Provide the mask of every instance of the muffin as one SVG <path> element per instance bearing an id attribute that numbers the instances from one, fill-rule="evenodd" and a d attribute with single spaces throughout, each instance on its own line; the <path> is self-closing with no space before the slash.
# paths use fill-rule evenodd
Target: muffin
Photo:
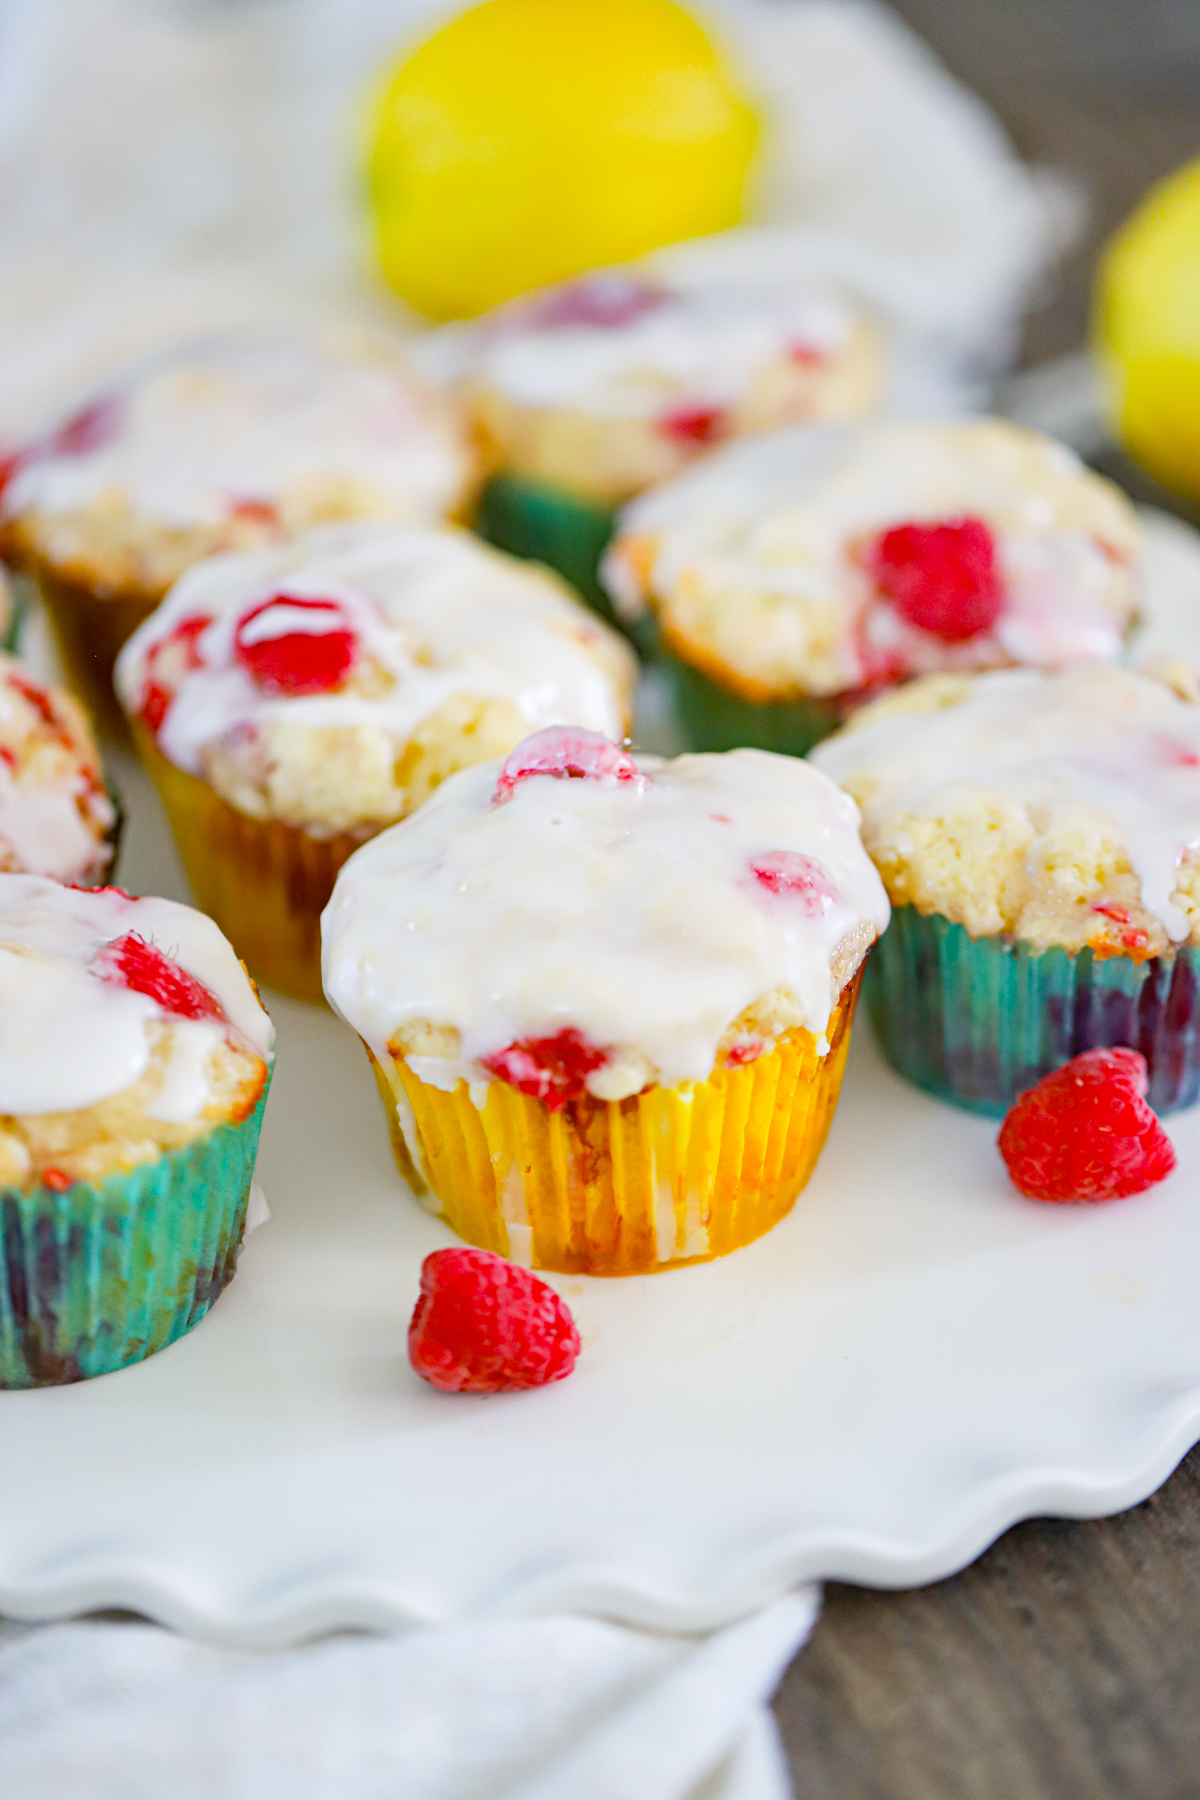
<path id="1" fill-rule="evenodd" d="M 1147 674 L 1097 662 L 1058 673 L 1024 670 L 926 677 L 873 703 L 813 754 L 813 761 L 854 795 L 862 809 L 864 841 L 884 880 L 893 908 L 891 926 L 870 959 L 864 992 L 880 1042 L 891 1063 L 916 1085 L 969 1109 L 999 1116 L 1024 1090 L 1080 1052 L 1127 1045 L 1147 1058 L 1150 1103 L 1159 1113 L 1192 1104 L 1200 1091 L 1200 706 Z"/>
<path id="2" fill-rule="evenodd" d="M 577 604 L 555 577 L 487 548 L 464 531 L 359 523 L 323 528 L 279 549 L 211 558 L 188 573 L 124 649 L 115 678 L 141 753 L 164 798 L 197 899 L 225 930 L 257 978 L 293 994 L 321 999 L 319 921 L 341 863 L 368 838 L 409 814 L 453 771 L 507 752 L 534 727 L 570 722 L 620 736 L 630 723 L 635 669 L 628 647 Z"/>
<path id="3" fill-rule="evenodd" d="M 14 658 L 0 652 L 0 871 L 41 875 L 85 887 L 103 882 L 114 860 L 118 814 L 105 788 L 101 766 L 85 713 L 73 696 L 58 688 L 34 683 Z"/>
<path id="4" fill-rule="evenodd" d="M 46 600 L 72 682 L 111 725 L 110 671 L 118 649 L 188 567 L 211 552 L 265 546 L 327 521 L 366 517 L 429 525 L 469 509 L 476 485 L 476 459 L 455 403 L 422 388 L 405 365 L 394 357 L 347 353 L 319 342 L 287 338 L 220 342 L 184 349 L 126 375 L 0 469 L 0 555 L 33 578 Z"/>
<path id="5" fill-rule="evenodd" d="M 681 724 L 694 749 L 725 749 L 742 743 L 802 755 L 875 692 L 917 675 L 1015 665 L 1056 667 L 1117 655 L 1137 611 L 1139 528 L 1134 510 L 1115 486 L 1086 470 L 1070 450 L 1038 434 L 996 419 L 954 423 L 881 422 L 782 432 L 721 451 L 693 473 L 640 499 L 623 512 L 603 573 L 623 617 L 654 620 Z"/>
<path id="6" fill-rule="evenodd" d="M 557 286 L 500 307 L 480 320 L 431 332 L 416 353 L 430 372 L 456 386 L 472 408 L 487 463 L 496 472 L 483 497 L 480 522 L 486 536 L 512 552 L 549 562 L 569 577 L 593 605 L 611 617 L 596 571 L 618 504 L 685 469 L 716 443 L 799 419 L 844 417 L 867 410 L 881 391 L 883 358 L 879 335 L 857 307 L 829 290 L 709 276 L 665 281 L 632 266 Z"/>
<path id="7" fill-rule="evenodd" d="M 211 921 L 187 907 L 156 899 L 134 899 L 113 888 L 83 892 L 35 876 L 0 873 L 0 1388 L 22 1388 L 78 1381 L 142 1359 L 185 1333 L 203 1317 L 235 1273 L 272 1059 L 272 1026 L 229 945 Z"/>
<path id="8" fill-rule="evenodd" d="M 815 1165 L 836 1107 L 863 958 L 889 915 L 881 882 L 861 846 L 856 805 L 808 764 L 748 750 L 721 756 L 635 759 L 596 733 L 560 728 L 534 734 L 508 756 L 455 775 L 413 816 L 358 852 L 342 870 L 322 923 L 324 983 L 332 1006 L 363 1038 L 385 1103 L 399 1168 L 414 1190 L 466 1240 L 530 1266 L 600 1275 L 646 1273 L 724 1254 L 760 1236 L 788 1212 Z"/>

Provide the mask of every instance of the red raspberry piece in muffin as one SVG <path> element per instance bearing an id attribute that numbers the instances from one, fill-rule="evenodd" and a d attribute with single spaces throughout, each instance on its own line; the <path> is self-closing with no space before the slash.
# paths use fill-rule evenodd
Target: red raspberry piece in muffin
<path id="1" fill-rule="evenodd" d="M 725 409 L 713 406 L 686 406 L 671 410 L 659 418 L 659 430 L 673 442 L 704 447 L 717 443 L 728 433 L 729 417 Z"/>
<path id="2" fill-rule="evenodd" d="M 1016 1188 L 1029 1198 L 1056 1202 L 1094 1202 L 1138 1194 L 1167 1177 L 1175 1167 L 1175 1149 L 1144 1098 L 1148 1086 L 1146 1059 L 1129 1048 L 1086 1051 L 1049 1075 L 1017 1100 L 1005 1119 L 997 1144 Z"/>
<path id="3" fill-rule="evenodd" d="M 199 638 L 213 621 L 210 614 L 199 614 L 182 619 L 168 635 L 151 647 L 146 658 L 148 677 L 142 689 L 139 712 L 148 729 L 157 737 L 172 702 L 176 686 L 184 675 L 203 666 L 198 646 Z"/>
<path id="4" fill-rule="evenodd" d="M 282 591 L 245 612 L 235 631 L 235 653 L 256 684 L 267 693 L 297 697 L 336 691 L 344 682 L 358 656 L 358 642 L 341 605 L 335 600 L 296 596 Z"/>
<path id="5" fill-rule="evenodd" d="M 517 1041 L 482 1061 L 488 1072 L 510 1084 L 520 1092 L 544 1101 L 550 1111 L 555 1111 L 585 1094 L 587 1076 L 607 1063 L 607 1052 L 596 1047 L 573 1027 L 551 1035 Z"/>
<path id="6" fill-rule="evenodd" d="M 501 803 L 509 798 L 518 784 L 535 776 L 549 776 L 562 779 L 611 780 L 641 784 L 644 780 L 633 759 L 621 747 L 599 733 L 580 728 L 550 726 L 529 736 L 509 755 L 500 772 L 493 798 L 495 803 Z"/>
<path id="7" fill-rule="evenodd" d="M 224 1018 L 220 1002 L 206 986 L 137 933 L 129 933 L 106 945 L 93 962 L 93 970 L 103 979 L 115 982 L 154 1000 L 167 1012 L 178 1017 L 195 1020 Z"/>
<path id="8" fill-rule="evenodd" d="M 798 903 L 805 915 L 814 918 L 824 915 L 838 899 L 838 891 L 821 863 L 799 852 L 775 851 L 753 860 L 750 865 L 750 871 L 756 882 L 770 894 L 785 897 Z"/>
<path id="9" fill-rule="evenodd" d="M 115 439 L 120 429 L 123 411 L 122 401 L 116 396 L 108 396 L 97 400 L 79 411 L 60 425 L 49 440 L 48 453 L 58 457 L 83 456 L 90 455 Z"/>
<path id="10" fill-rule="evenodd" d="M 661 308 L 670 297 L 666 289 L 620 276 L 612 276 L 571 283 L 518 310 L 517 315 L 521 326 L 544 329 L 571 328 L 618 330 Z"/>
<path id="11" fill-rule="evenodd" d="M 990 528 L 981 518 L 966 517 L 930 523 L 905 523 L 881 533 L 868 554 L 868 565 L 879 589 L 909 622 L 951 643 L 965 640 L 993 627 L 1003 608 L 1003 592 L 996 564 L 996 543 Z"/>
<path id="12" fill-rule="evenodd" d="M 437 1250 L 423 1261 L 420 1294 L 408 1333 L 408 1356 L 416 1374 L 445 1392 L 489 1393 L 537 1387 L 562 1379 L 572 1371 L 580 1350 L 580 1338 L 569 1309 L 545 1280 L 489 1252 L 467 1246 Z"/>

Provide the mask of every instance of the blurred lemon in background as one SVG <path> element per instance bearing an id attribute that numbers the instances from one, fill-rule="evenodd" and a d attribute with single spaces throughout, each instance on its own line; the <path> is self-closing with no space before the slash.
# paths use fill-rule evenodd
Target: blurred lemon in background
<path id="1" fill-rule="evenodd" d="M 1100 271 L 1095 320 L 1096 347 L 1109 385 L 1118 430 L 1130 455 L 1169 488 L 1200 501 L 1200 159 L 1196 159 L 1153 188 L 1107 248 Z"/>
<path id="2" fill-rule="evenodd" d="M 471 315 L 522 291 L 607 263 L 623 261 L 663 244 L 719 230 L 737 223 L 759 124 L 735 74 L 695 20 L 670 0 L 487 0 L 453 19 L 384 76 L 372 105 L 368 180 L 384 275 L 405 300 L 433 319 Z"/>

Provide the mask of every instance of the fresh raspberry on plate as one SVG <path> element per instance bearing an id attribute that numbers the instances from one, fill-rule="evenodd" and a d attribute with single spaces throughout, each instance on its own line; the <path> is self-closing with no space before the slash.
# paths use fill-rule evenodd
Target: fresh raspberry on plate
<path id="1" fill-rule="evenodd" d="M 993 626 L 1003 607 L 1003 593 L 998 571 L 994 536 L 985 521 L 975 516 L 937 522 L 900 524 L 882 533 L 869 551 L 868 566 L 880 591 L 910 623 L 949 642 L 963 641 Z"/>
<path id="2" fill-rule="evenodd" d="M 555 1034 L 518 1041 L 482 1061 L 489 1073 L 507 1082 L 521 1092 L 544 1101 L 551 1111 L 559 1110 L 569 1101 L 579 1099 L 585 1093 L 587 1076 L 607 1062 L 607 1053 L 593 1046 L 575 1028 L 567 1028 Z"/>
<path id="3" fill-rule="evenodd" d="M 755 858 L 749 865 L 751 874 L 757 883 L 769 893 L 793 900 L 807 916 L 818 917 L 826 913 L 838 898 L 838 892 L 827 872 L 819 862 L 799 852 L 774 851 Z"/>
<path id="4" fill-rule="evenodd" d="M 597 732 L 575 727 L 551 726 L 534 733 L 522 741 L 509 755 L 500 771 L 493 799 L 494 804 L 506 801 L 519 783 L 536 776 L 576 779 L 613 780 L 641 785 L 643 780 L 635 762 L 621 747 Z"/>
<path id="5" fill-rule="evenodd" d="M 1093 1202 L 1135 1195 L 1164 1179 L 1175 1168 L 1175 1150 L 1144 1097 L 1147 1089 L 1147 1066 L 1144 1057 L 1129 1048 L 1095 1049 L 1077 1056 L 1020 1096 L 1004 1120 L 997 1143 L 1014 1185 L 1027 1197 L 1056 1202 Z"/>
<path id="6" fill-rule="evenodd" d="M 168 1013 L 187 1019 L 221 1019 L 224 1015 L 219 1001 L 205 985 L 137 933 L 130 933 L 104 946 L 91 967 L 103 979 L 117 983 L 153 999 Z"/>
<path id="7" fill-rule="evenodd" d="M 258 687 L 268 694 L 297 697 L 331 692 L 341 686 L 357 658 L 357 640 L 341 605 L 336 600 L 292 595 L 282 591 L 250 609 L 240 618 L 235 634 L 235 653 Z"/>
<path id="8" fill-rule="evenodd" d="M 408 1353 L 413 1369 L 428 1383 L 446 1392 L 491 1393 L 541 1386 L 564 1378 L 573 1370 L 581 1346 L 571 1312 L 552 1288 L 531 1272 L 487 1251 L 467 1246 L 456 1246 L 431 1253 L 422 1264 L 420 1295 L 408 1331 Z"/>

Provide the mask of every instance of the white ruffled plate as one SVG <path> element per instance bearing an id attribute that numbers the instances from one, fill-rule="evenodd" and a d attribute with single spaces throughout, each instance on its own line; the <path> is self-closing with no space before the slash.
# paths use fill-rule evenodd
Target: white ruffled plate
<path id="1" fill-rule="evenodd" d="M 477 1400 L 438 1396 L 408 1371 L 404 1340 L 422 1256 L 450 1236 L 399 1187 L 366 1058 L 333 1016 L 280 1000 L 280 1055 L 259 1168 L 273 1216 L 248 1242 L 235 1284 L 193 1335 L 137 1368 L 68 1389 L 0 1395 L 0 1611 L 30 1619 L 123 1605 L 212 1640 L 276 1645 L 319 1630 L 572 1606 L 676 1628 L 712 1626 L 809 1577 L 832 1576 L 887 1586 L 926 1582 L 964 1565 L 1011 1522 L 1034 1513 L 1089 1515 L 1117 1510 L 1148 1495 L 1200 1433 L 1200 1109 L 1169 1122 L 1180 1165 L 1168 1184 L 1138 1199 L 1093 1209 L 1038 1207 L 1013 1194 L 994 1150 L 995 1127 L 922 1097 L 883 1067 L 861 1022 L 840 1112 L 819 1171 L 792 1215 L 763 1241 L 716 1264 L 618 1282 L 555 1278 L 578 1318 L 586 1350 L 570 1381 L 542 1392 Z M 1151 632 L 1200 660 L 1200 557 L 1185 528 L 1153 522 Z M 154 800 L 135 770 L 125 769 L 130 885 L 184 893 Z"/>

